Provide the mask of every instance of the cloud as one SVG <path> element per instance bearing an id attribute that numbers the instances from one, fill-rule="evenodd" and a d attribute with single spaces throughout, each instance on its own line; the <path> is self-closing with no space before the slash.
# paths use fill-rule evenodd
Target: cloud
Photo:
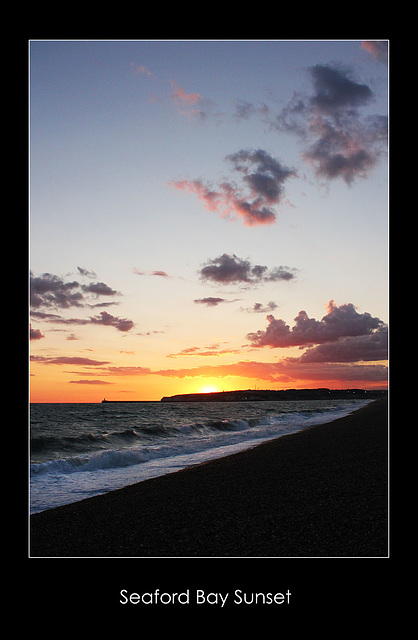
<path id="1" fill-rule="evenodd" d="M 246 199 L 240 192 L 236 185 L 231 182 L 225 181 L 217 185 L 216 189 L 209 184 L 205 184 L 200 180 L 182 180 L 168 183 L 180 190 L 188 191 L 197 195 L 197 197 L 203 201 L 204 205 L 208 210 L 216 212 L 224 218 L 234 219 L 241 218 L 246 226 L 251 226 L 274 223 L 276 219 L 276 212 L 270 207 L 261 205 L 262 199 L 256 199 L 252 202 Z"/>
<path id="2" fill-rule="evenodd" d="M 258 105 L 247 101 L 241 100 L 237 100 L 235 106 L 235 110 L 234 119 L 239 120 L 247 120 L 254 115 L 259 116 L 268 116 L 270 112 L 270 108 L 265 103 L 261 103 Z"/>
<path id="3" fill-rule="evenodd" d="M 322 363 L 304 363 L 297 359 L 286 359 L 279 363 L 282 375 L 286 375 L 289 379 L 296 380 L 307 380 L 324 383 L 324 381 L 330 382 L 367 383 L 387 384 L 388 374 L 387 366 L 380 364 L 368 365 L 370 364 Z"/>
<path id="4" fill-rule="evenodd" d="M 30 358 L 31 361 L 49 365 L 49 364 L 62 365 L 68 365 L 91 366 L 103 366 L 111 363 L 108 361 L 101 361 L 83 357 L 75 357 L 59 356 L 55 357 L 49 356 L 41 356 L 31 355 Z"/>
<path id="5" fill-rule="evenodd" d="M 344 337 L 340 338 L 336 341 L 320 344 L 314 347 L 308 348 L 299 359 L 302 363 L 313 362 L 341 362 L 375 361 L 386 360 L 388 356 L 388 335 L 387 326 L 383 325 L 372 332 L 365 335 Z"/>
<path id="6" fill-rule="evenodd" d="M 234 364 L 214 365 L 204 365 L 197 367 L 177 369 L 165 369 L 154 372 L 158 375 L 166 377 L 176 377 L 180 378 L 189 377 L 216 377 L 223 378 L 227 376 L 252 378 L 268 380 L 276 380 L 278 374 L 276 374 L 277 368 L 276 364 L 270 364 L 254 362 L 242 361 Z"/>
<path id="7" fill-rule="evenodd" d="M 300 359 L 286 359 L 278 363 L 282 376 L 286 376 L 288 380 L 301 381 L 307 380 L 322 384 L 327 383 L 356 383 L 361 384 L 368 383 L 381 385 L 387 383 L 388 375 L 388 371 L 387 366 L 380 364 L 369 365 L 363 364 L 327 363 L 305 363 L 300 361 Z"/>
<path id="8" fill-rule="evenodd" d="M 317 64 L 308 70 L 313 86 L 313 92 L 307 95 L 296 93 L 272 123 L 273 127 L 279 130 L 298 135 L 306 146 L 302 155 L 305 161 L 312 165 L 317 176 L 322 179 L 331 180 L 342 178 L 349 186 L 356 178 L 367 178 L 381 156 L 387 149 L 388 120 L 386 116 L 378 115 L 362 117 L 359 110 L 373 102 L 374 94 L 370 87 L 355 80 L 349 68 L 335 65 L 321 65 Z"/>
<path id="9" fill-rule="evenodd" d="M 247 337 L 254 347 L 284 348 L 297 346 L 301 348 L 310 347 L 301 357 L 300 361 L 304 363 L 313 362 L 353 362 L 363 360 L 381 360 L 387 358 L 387 327 L 378 317 L 373 317 L 368 313 L 358 313 L 353 304 L 349 303 L 337 307 L 332 299 L 328 305 L 327 314 L 319 321 L 309 317 L 305 311 L 300 311 L 294 320 L 295 324 L 292 328 L 281 319 L 277 319 L 272 315 L 267 316 L 268 324 L 266 330 L 248 334 Z"/>
<path id="10" fill-rule="evenodd" d="M 176 104 L 194 105 L 199 103 L 202 99 L 202 96 L 198 93 L 191 93 L 187 94 L 182 87 L 177 84 L 175 80 L 170 79 L 170 82 L 172 89 L 171 97 Z"/>
<path id="11" fill-rule="evenodd" d="M 98 315 L 87 318 L 65 318 L 58 314 L 49 313 L 42 310 L 52 308 L 65 310 L 72 307 L 83 308 L 103 307 L 113 303 L 91 303 L 92 300 L 97 300 L 100 296 L 112 297 L 120 294 L 103 282 L 91 282 L 87 284 L 80 284 L 77 280 L 67 281 L 55 274 L 45 273 L 37 277 L 30 273 L 30 295 L 31 317 L 58 324 L 77 325 L 81 326 L 91 324 L 97 324 L 115 327 L 118 331 L 127 332 L 135 326 L 133 321 L 128 319 L 114 316 L 105 311 L 101 311 Z M 97 277 L 93 272 L 77 267 L 81 275 L 91 277 Z"/>
<path id="12" fill-rule="evenodd" d="M 122 376 L 143 376 L 153 374 L 152 370 L 146 367 L 136 366 L 112 366 L 106 368 L 105 372 L 109 375 Z M 102 376 L 104 372 L 101 372 Z"/>
<path id="13" fill-rule="evenodd" d="M 388 62 L 388 41 L 363 41 L 360 48 L 364 49 L 374 57 L 377 61 L 382 63 L 386 65 Z"/>
<path id="14" fill-rule="evenodd" d="M 65 282 L 59 277 L 49 273 L 45 273 L 38 277 L 34 277 L 31 272 L 30 279 L 30 303 L 32 308 L 47 307 L 57 307 L 61 308 L 80 307 L 84 305 L 84 299 L 83 295 L 79 289 L 80 285 L 77 281 Z"/>
<path id="15" fill-rule="evenodd" d="M 37 340 L 41 339 L 45 337 L 41 332 L 41 331 L 37 329 L 33 329 L 31 325 L 30 326 L 30 340 Z"/>
<path id="16" fill-rule="evenodd" d="M 170 354 L 165 357 L 172 358 L 187 356 L 213 357 L 217 357 L 223 355 L 237 354 L 240 352 L 238 350 L 230 349 L 220 349 L 220 344 L 215 344 L 208 347 L 201 348 L 196 346 L 187 348 L 177 353 Z"/>
<path id="17" fill-rule="evenodd" d="M 83 292 L 96 294 L 94 295 L 98 296 L 113 296 L 118 294 L 118 292 L 110 288 L 109 286 L 102 282 L 98 282 L 94 283 L 90 283 L 89 285 L 80 285 Z"/>
<path id="18" fill-rule="evenodd" d="M 316 140 L 304 154 L 304 158 L 314 166 L 317 176 L 329 179 L 341 178 L 350 185 L 356 177 L 366 178 L 387 146 L 387 118 L 383 116 L 376 116 L 361 118 L 358 111 L 359 107 L 369 104 L 374 98 L 373 91 L 366 85 L 357 83 L 349 77 L 349 71 L 336 68 L 326 65 L 317 65 L 310 70 L 314 81 L 315 94 L 311 97 L 310 104 L 311 108 L 309 121 L 310 133 Z"/>
<path id="19" fill-rule="evenodd" d="M 179 114 L 186 117 L 190 120 L 194 121 L 196 120 L 201 121 L 205 120 L 208 116 L 214 112 L 215 108 L 215 104 L 209 99 L 204 99 L 198 92 L 188 93 L 174 80 L 170 79 L 170 82 L 172 89 L 170 96 L 172 101 L 175 105 Z"/>
<path id="20" fill-rule="evenodd" d="M 83 276 L 85 276 L 91 278 L 96 278 L 97 276 L 95 272 L 91 270 L 86 269 L 82 267 L 77 266 L 77 269 L 79 273 Z"/>
<path id="21" fill-rule="evenodd" d="M 375 125 L 373 129 L 366 127 L 362 136 L 358 126 L 357 131 L 337 127 L 323 119 L 319 118 L 311 122 L 311 130 L 317 137 L 316 141 L 303 154 L 304 159 L 313 165 L 317 176 L 330 180 L 341 177 L 347 184 L 351 184 L 358 177 L 366 178 L 376 163 L 379 153 L 374 147 L 374 142 L 380 142 L 385 135 L 387 128 L 387 121 L 375 120 Z M 371 144 L 366 143 L 368 137 Z M 375 140 L 372 139 L 374 133 Z"/>
<path id="22" fill-rule="evenodd" d="M 268 313 L 276 309 L 279 306 L 273 301 L 271 301 L 264 305 L 263 304 L 258 302 L 254 303 L 253 307 L 246 308 L 242 308 L 241 311 L 246 311 L 250 313 Z"/>
<path id="23" fill-rule="evenodd" d="M 32 310 L 30 314 L 32 318 L 35 318 L 41 320 L 52 321 L 56 320 L 60 322 L 61 316 L 57 314 L 53 314 L 40 311 L 36 311 Z"/>
<path id="24" fill-rule="evenodd" d="M 204 267 L 200 270 L 200 276 L 202 280 L 210 281 L 220 284 L 234 284 L 238 283 L 249 284 L 259 284 L 263 282 L 276 281 L 287 281 L 295 278 L 296 270 L 285 266 L 280 266 L 269 270 L 267 266 L 259 265 L 252 265 L 249 260 L 240 259 L 234 254 L 230 255 L 224 254 L 216 258 L 208 261 Z"/>
<path id="25" fill-rule="evenodd" d="M 131 72 L 132 74 L 137 75 L 145 75 L 149 77 L 154 75 L 153 74 L 145 65 L 140 65 L 134 62 L 131 62 L 130 66 Z"/>
<path id="26" fill-rule="evenodd" d="M 170 277 L 165 271 L 161 270 L 148 271 L 144 271 L 134 268 L 133 271 L 136 275 L 143 276 L 154 276 L 168 278 Z"/>
<path id="27" fill-rule="evenodd" d="M 138 332 L 137 331 L 136 335 L 141 336 L 149 336 L 159 334 L 164 334 L 165 332 L 166 331 L 158 330 L 150 330 L 152 331 Z"/>
<path id="28" fill-rule="evenodd" d="M 269 363 L 253 361 L 241 361 L 233 364 L 217 365 L 204 365 L 197 367 L 177 369 L 165 369 L 153 372 L 154 374 L 166 377 L 175 377 L 179 378 L 192 377 L 240 377 L 266 381 L 272 383 L 294 383 L 298 384 L 306 382 L 325 383 L 360 383 L 383 384 L 387 382 L 387 367 L 380 364 L 375 365 L 328 363 L 302 363 L 297 359 L 289 358 L 276 363 Z"/>
<path id="29" fill-rule="evenodd" d="M 284 166 L 280 161 L 261 149 L 253 150 L 242 150 L 225 157 L 235 173 L 240 177 L 240 185 L 230 179 L 221 180 L 215 187 L 198 179 L 190 180 L 173 181 L 168 184 L 178 189 L 189 191 L 197 195 L 199 199 L 203 200 L 205 207 L 220 214 L 224 218 L 241 218 L 246 226 L 251 226 L 274 223 L 276 219 L 276 212 L 273 207 L 281 202 L 284 194 L 285 182 L 291 177 L 296 175 L 295 171 Z"/>
<path id="30" fill-rule="evenodd" d="M 118 330 L 124 332 L 131 330 L 135 325 L 133 321 L 126 318 L 121 318 L 110 314 L 105 311 L 101 311 L 98 315 L 87 318 L 67 318 L 54 314 L 41 314 L 31 313 L 32 317 L 37 317 L 45 321 L 57 324 L 83 326 L 90 325 L 92 324 L 108 326 L 112 326 Z"/>
<path id="31" fill-rule="evenodd" d="M 344 69 L 329 65 L 322 65 L 318 64 L 310 68 L 310 72 L 312 77 L 315 93 L 311 98 L 311 105 L 321 113 L 331 114 L 340 113 L 342 110 L 355 108 L 369 103 L 373 97 L 373 93 L 367 85 L 358 83 L 349 77 L 350 73 L 348 69 Z"/>
<path id="32" fill-rule="evenodd" d="M 336 363 L 303 362 L 297 358 L 285 358 L 277 362 L 240 361 L 235 363 L 216 365 L 202 365 L 197 367 L 185 368 L 152 370 L 145 367 L 110 366 L 101 368 L 100 375 L 123 377 L 153 375 L 176 378 L 215 377 L 221 379 L 228 377 L 245 378 L 289 386 L 290 384 L 298 386 L 312 384 L 323 386 L 327 384 L 360 384 L 364 386 L 381 386 L 387 383 L 388 370 L 386 366 L 382 364 Z M 193 347 L 176 354 L 171 354 L 167 357 L 173 358 L 186 355 L 221 355 L 223 351 L 202 352 L 198 347 Z"/>
<path id="33" fill-rule="evenodd" d="M 206 298 L 196 299 L 195 298 L 194 303 L 199 304 L 203 304 L 209 307 L 218 306 L 220 303 L 229 302 L 223 298 L 217 297 L 204 297 Z"/>
<path id="34" fill-rule="evenodd" d="M 241 150 L 236 153 L 228 155 L 226 159 L 232 163 L 234 170 L 243 174 L 243 180 L 248 186 L 255 197 L 260 198 L 270 204 L 274 204 L 279 202 L 284 191 L 284 183 L 290 177 L 295 175 L 294 171 L 282 165 L 280 161 L 273 157 L 264 150 L 259 149 L 255 150 Z"/>
<path id="35" fill-rule="evenodd" d="M 95 379 L 89 380 L 84 379 L 80 380 L 71 380 L 68 382 L 74 384 L 95 385 L 104 385 L 115 384 L 113 383 L 108 381 L 104 381 Z"/>
<path id="36" fill-rule="evenodd" d="M 92 324 L 98 324 L 106 326 L 111 326 L 115 327 L 118 331 L 126 332 L 133 328 L 135 325 L 133 321 L 125 318 L 120 318 L 103 311 L 99 315 L 94 317 L 90 317 L 89 322 Z"/>
<path id="37" fill-rule="evenodd" d="M 171 100 L 176 107 L 178 113 L 192 121 L 204 121 L 211 117 L 215 117 L 219 120 L 224 114 L 217 111 L 217 105 L 211 100 L 196 92 L 187 93 L 175 80 L 170 79 L 170 83 L 172 90 L 170 96 Z"/>
<path id="38" fill-rule="evenodd" d="M 53 307 L 61 309 L 67 309 L 73 307 L 83 307 L 89 305 L 90 298 L 83 294 L 92 294 L 96 299 L 100 296 L 115 296 L 120 294 L 103 282 L 98 282 L 86 284 L 80 284 L 77 280 L 67 281 L 57 275 L 45 273 L 40 276 L 34 276 L 32 272 L 30 274 L 30 304 L 32 309 L 47 308 Z M 81 275 L 86 275 L 90 277 L 95 274 L 79 267 L 77 268 Z"/>
<path id="39" fill-rule="evenodd" d="M 135 366 L 107 366 L 110 362 L 93 360 L 88 358 L 58 356 L 60 357 L 31 356 L 32 361 L 50 365 L 75 365 L 100 368 L 100 376 L 121 377 L 138 377 L 153 375 L 176 378 L 215 377 L 221 379 L 227 377 L 245 378 L 289 386 L 289 384 L 297 386 L 314 384 L 324 386 L 338 384 L 348 385 L 379 386 L 386 384 L 388 373 L 387 366 L 381 363 L 375 364 L 366 364 L 359 361 L 323 361 L 291 357 L 283 358 L 277 362 L 242 361 L 218 365 L 202 365 L 197 367 L 153 370 L 147 367 Z M 219 343 L 205 348 L 189 347 L 177 353 L 170 354 L 166 357 L 172 358 L 188 356 L 213 357 L 231 354 L 238 354 L 238 350 L 228 349 L 221 349 Z M 380 359 L 382 352 L 376 351 L 375 357 Z M 78 375 L 89 375 L 84 372 Z"/>

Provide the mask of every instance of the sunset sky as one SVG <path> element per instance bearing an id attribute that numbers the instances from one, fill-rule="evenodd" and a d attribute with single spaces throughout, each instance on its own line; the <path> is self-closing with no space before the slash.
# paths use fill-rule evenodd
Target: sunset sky
<path id="1" fill-rule="evenodd" d="M 97 402 L 105 399 L 154 400 L 172 394 L 254 388 L 273 389 L 322 387 L 380 389 L 387 385 L 388 261 L 388 42 L 374 41 L 137 41 L 31 41 L 29 49 L 30 179 L 30 393 L 32 402 Z"/>

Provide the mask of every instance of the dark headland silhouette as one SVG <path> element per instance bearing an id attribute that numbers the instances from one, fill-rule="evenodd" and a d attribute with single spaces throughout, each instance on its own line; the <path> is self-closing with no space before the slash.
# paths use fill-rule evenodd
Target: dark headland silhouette
<path id="1" fill-rule="evenodd" d="M 297 389 L 275 390 L 242 390 L 205 393 L 181 394 L 161 398 L 161 402 L 227 402 L 250 401 L 270 401 L 293 400 L 311 400 L 334 399 L 373 399 L 387 396 L 387 390 L 346 389 L 340 390 L 321 388 L 317 389 Z M 103 399 L 101 403 L 135 403 L 144 401 L 132 400 L 109 400 Z"/>

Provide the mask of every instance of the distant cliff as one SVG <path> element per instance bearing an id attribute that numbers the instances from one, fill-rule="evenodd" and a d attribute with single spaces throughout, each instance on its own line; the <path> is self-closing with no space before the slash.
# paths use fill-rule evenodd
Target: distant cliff
<path id="1" fill-rule="evenodd" d="M 371 390 L 355 389 L 333 390 L 325 388 L 317 389 L 298 389 L 276 390 L 242 390 L 222 392 L 187 394 L 181 394 L 162 398 L 160 402 L 223 402 L 246 401 L 268 401 L 291 400 L 341 399 L 372 399 L 380 397 L 386 397 L 388 391 L 384 390 Z"/>

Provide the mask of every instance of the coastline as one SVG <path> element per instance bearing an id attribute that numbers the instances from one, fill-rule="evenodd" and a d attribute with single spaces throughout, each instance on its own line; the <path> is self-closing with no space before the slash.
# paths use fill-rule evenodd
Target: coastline
<path id="1" fill-rule="evenodd" d="M 387 401 L 381 398 L 340 419 L 266 442 L 247 450 L 81 501 L 30 516 L 30 557 L 388 557 L 388 486 L 387 450 L 388 440 Z"/>

